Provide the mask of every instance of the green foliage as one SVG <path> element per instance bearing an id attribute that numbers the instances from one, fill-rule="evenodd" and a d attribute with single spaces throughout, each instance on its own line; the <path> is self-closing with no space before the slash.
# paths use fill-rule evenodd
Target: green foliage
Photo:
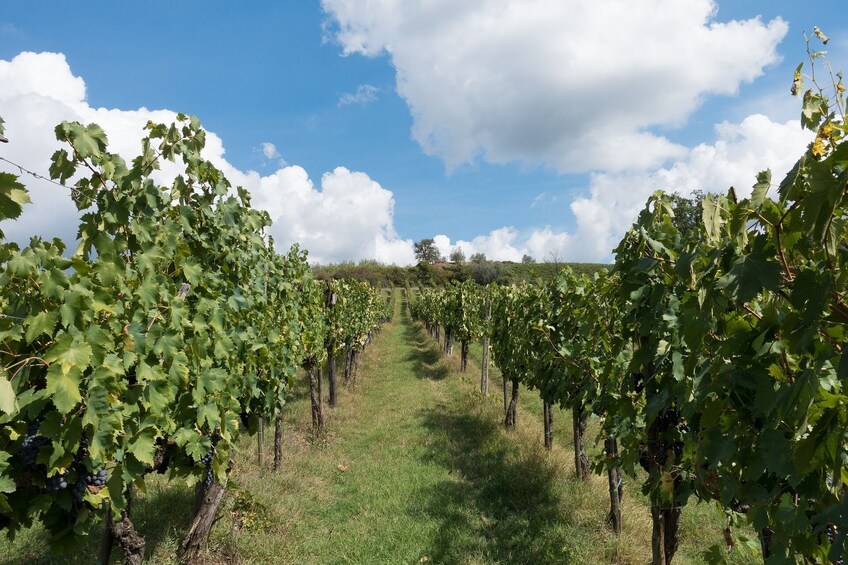
<path id="1" fill-rule="evenodd" d="M 385 318 L 385 300 L 366 283 L 339 283 L 342 305 L 328 321 L 322 283 L 313 279 L 304 254 L 296 245 L 285 255 L 278 254 L 265 230 L 270 223 L 267 213 L 252 209 L 247 191 L 230 185 L 222 172 L 201 157 L 206 135 L 196 118 L 180 115 L 175 125 L 147 124 L 141 154 L 128 166 L 120 156 L 109 152 L 106 134 L 97 126 L 65 122 L 56 128 L 56 136 L 67 146 L 54 154 L 50 174 L 64 182 L 75 177 L 74 200 L 82 214 L 77 251 L 67 259 L 63 242 L 34 239 L 24 250 L 0 239 L 0 455 L 0 528 L 11 534 L 39 519 L 52 534 L 54 547 L 65 548 L 81 534 L 105 501 L 117 515 L 125 508 L 130 487 L 144 488 L 149 474 L 156 470 L 193 484 L 211 475 L 223 483 L 243 423 L 274 415 L 284 404 L 287 387 L 299 365 L 322 361 L 327 336 L 361 346 L 365 335 Z M 16 219 L 28 196 L 14 174 L 0 174 L 0 219 Z M 51 483 L 79 484 L 90 473 L 105 467 L 109 478 L 105 487 L 85 487 L 77 497 L 66 487 L 51 488 Z M 162 158 L 181 163 L 183 170 L 169 185 L 159 185 L 150 177 Z M 211 454 L 208 467 L 200 462 Z"/>
<path id="2" fill-rule="evenodd" d="M 440 261 L 440 253 L 432 238 L 427 238 L 415 243 L 414 246 L 414 252 L 416 259 L 420 262 L 432 264 Z"/>
<path id="3" fill-rule="evenodd" d="M 504 282 L 508 274 L 508 269 L 500 263 L 492 262 L 483 260 L 481 261 L 475 261 L 471 262 L 468 269 L 470 277 L 478 284 L 483 286 L 497 282 Z"/>
<path id="4" fill-rule="evenodd" d="M 454 263 L 461 263 L 465 262 L 466 258 L 464 253 L 461 248 L 458 247 L 451 252 L 450 257 L 450 261 Z"/>
<path id="5" fill-rule="evenodd" d="M 571 407 L 587 405 L 602 419 L 603 433 L 621 445 L 620 457 L 600 457 L 594 467 L 599 471 L 618 466 L 636 479 L 639 465 L 648 472 L 642 490 L 657 508 L 683 507 L 692 499 L 718 502 L 735 526 L 745 522 L 757 532 L 768 531 L 769 562 L 834 561 L 848 553 L 845 495 L 848 491 L 848 352 L 848 211 L 848 149 L 842 79 L 837 73 L 832 87 L 810 89 L 803 94 L 802 125 L 816 133 L 816 139 L 780 184 L 774 201 L 767 197 L 772 184 L 770 171 L 759 173 L 749 199 L 739 199 L 733 188 L 724 196 L 707 195 L 699 202 L 656 192 L 614 252 L 617 259 L 610 275 L 600 270 L 593 278 L 562 272 L 552 284 L 505 286 L 494 291 L 491 331 L 493 357 L 503 373 L 539 390 L 545 400 Z M 434 323 L 451 324 L 457 315 L 434 317 Z M 451 289 L 438 304 L 449 311 Z M 812 66 L 823 53 L 809 51 Z M 714 551 L 704 557 L 718 560 Z"/>

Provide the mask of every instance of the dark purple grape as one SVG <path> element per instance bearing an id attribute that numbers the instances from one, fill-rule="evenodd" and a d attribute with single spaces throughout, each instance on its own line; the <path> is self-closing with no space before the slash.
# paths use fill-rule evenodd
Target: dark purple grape
<path id="1" fill-rule="evenodd" d="M 86 478 L 81 476 L 77 481 L 71 488 L 71 492 L 75 500 L 78 502 L 82 500 L 85 494 L 86 490 Z"/>
<path id="2" fill-rule="evenodd" d="M 46 438 L 37 435 L 33 432 L 24 439 L 22 443 L 21 456 L 24 467 L 31 468 L 36 466 L 38 456 L 40 448 L 50 443 Z M 33 429 L 32 424 L 30 424 L 30 432 Z M 37 430 L 37 424 L 35 428 Z"/>
<path id="3" fill-rule="evenodd" d="M 47 478 L 46 483 L 46 489 L 48 493 L 55 493 L 63 489 L 67 488 L 66 474 L 62 473 Z"/>

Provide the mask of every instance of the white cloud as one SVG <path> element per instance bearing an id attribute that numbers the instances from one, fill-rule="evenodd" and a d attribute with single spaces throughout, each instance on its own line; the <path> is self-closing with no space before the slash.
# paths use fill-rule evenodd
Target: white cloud
<path id="1" fill-rule="evenodd" d="M 575 199 L 570 206 L 577 220 L 577 225 L 568 254 L 576 260 L 606 260 L 649 196 L 657 189 L 689 195 L 696 190 L 724 193 L 732 186 L 743 196 L 749 195 L 757 173 L 767 168 L 772 170 L 774 179 L 779 182 L 784 174 L 789 171 L 812 138 L 810 133 L 802 130 L 798 121 L 774 122 L 762 115 L 751 115 L 739 123 L 724 122 L 716 126 L 716 141 L 712 144 L 701 144 L 691 149 L 686 156 L 668 167 L 649 172 L 633 173 L 605 173 L 592 175 L 588 196 Z"/>
<path id="2" fill-rule="evenodd" d="M 574 237 L 564 232 L 556 232 L 550 227 L 522 232 L 513 227 L 509 226 L 493 230 L 487 234 L 474 237 L 471 241 L 461 240 L 451 243 L 450 237 L 443 235 L 434 236 L 434 241 L 442 254 L 447 256 L 445 250 L 453 250 L 459 248 L 468 257 L 476 253 L 482 253 L 490 260 L 519 262 L 526 253 L 539 261 L 549 260 L 556 258 L 561 261 L 570 260 L 566 255 L 570 248 L 570 242 Z"/>
<path id="3" fill-rule="evenodd" d="M 267 159 L 275 159 L 281 156 L 276 147 L 273 143 L 267 142 L 261 143 L 261 147 L 264 157 Z"/>
<path id="4" fill-rule="evenodd" d="M 795 121 L 777 122 L 756 113 L 737 123 L 723 122 L 715 127 L 715 141 L 680 151 L 680 158 L 667 166 L 645 171 L 615 171 L 592 174 L 585 194 L 572 201 L 571 208 L 576 220 L 573 230 L 554 225 L 522 231 L 508 225 L 467 240 L 452 241 L 446 234 L 434 237 L 441 253 L 447 257 L 457 247 L 468 257 L 478 251 L 493 259 L 519 261 L 525 253 L 541 261 L 554 256 L 570 261 L 610 260 L 610 253 L 650 194 L 660 188 L 688 193 L 696 189 L 722 192 L 733 184 L 741 194 L 747 194 L 759 169 L 771 168 L 777 181 L 789 170 L 812 136 Z M 387 263 L 408 264 L 414 262 L 411 240 L 401 238 L 393 228 L 394 195 L 364 173 L 340 167 L 323 175 L 317 187 L 302 167 L 286 165 L 267 175 L 239 170 L 226 160 L 223 140 L 210 131 L 204 155 L 221 168 L 234 184 L 247 187 L 254 196 L 253 204 L 268 211 L 275 221 L 271 230 L 280 250 L 297 241 L 310 251 L 310 260 L 322 262 L 374 258 Z M 11 61 L 0 60 L 0 112 L 7 122 L 6 133 L 11 143 L 0 145 L 0 155 L 43 174 L 48 170 L 50 156 L 59 146 L 52 131 L 62 119 L 101 123 L 109 136 L 111 148 L 128 158 L 137 154 L 143 125 L 149 120 L 170 123 L 176 114 L 167 110 L 92 108 L 86 100 L 85 81 L 73 75 L 63 55 L 23 53 Z M 12 239 L 25 243 L 31 234 L 74 240 L 78 216 L 68 193 L 48 183 L 24 177 L 33 199 L 19 222 L 4 222 L 3 231 Z M 261 148 L 273 154 L 277 149 L 270 144 Z M 1 161 L 0 170 L 17 171 Z"/>
<path id="5" fill-rule="evenodd" d="M 384 263 L 408 264 L 413 261 L 412 241 L 399 238 L 393 227 L 392 219 L 394 204 L 393 195 L 364 173 L 351 171 L 341 166 L 321 178 L 321 191 L 317 190 L 304 169 L 298 166 L 289 166 L 261 179 L 257 173 L 250 173 L 253 179 L 245 178 L 242 184 L 253 187 L 254 205 L 268 211 L 274 223 L 270 231 L 279 242 L 298 242 L 310 251 L 310 260 L 321 263 L 364 258 L 375 258 Z"/>
<path id="6" fill-rule="evenodd" d="M 706 96 L 736 94 L 741 84 L 753 80 L 779 58 L 776 48 L 789 26 L 779 18 L 765 24 L 759 19 L 719 22 L 714 0 L 527 0 L 520 2 L 509 0 L 436 0 L 410 3 L 399 0 L 322 0 L 323 7 L 334 21 L 336 38 L 345 53 L 374 56 L 387 52 L 397 72 L 397 90 L 409 106 L 413 119 L 413 136 L 426 152 L 443 158 L 449 169 L 480 156 L 496 164 L 516 160 L 531 164 L 543 163 L 561 172 L 655 168 L 670 158 L 685 158 L 687 150 L 651 130 L 657 127 L 680 127 Z"/>
<path id="7" fill-rule="evenodd" d="M 262 154 L 262 163 L 265 167 L 272 164 L 280 167 L 284 167 L 288 165 L 287 161 L 282 156 L 275 145 L 270 142 L 264 142 L 260 144 L 259 148 L 254 150 L 255 154 L 257 152 Z"/>
<path id="8" fill-rule="evenodd" d="M 526 253 L 538 260 L 549 260 L 555 256 L 561 261 L 580 262 L 606 262 L 612 259 L 611 253 L 651 194 L 658 189 L 689 195 L 696 190 L 723 193 L 733 186 L 741 197 L 749 196 L 757 173 L 767 168 L 772 170 L 774 183 L 778 184 L 794 164 L 812 138 L 812 134 L 801 129 L 799 121 L 774 122 L 762 115 L 751 115 L 739 123 L 723 122 L 715 126 L 716 138 L 714 144 L 701 144 L 689 150 L 685 156 L 668 167 L 642 172 L 597 173 L 591 176 L 588 195 L 574 199 L 570 207 L 576 219 L 575 229 L 568 231 L 548 226 L 521 232 L 513 227 L 504 227 L 466 241 L 459 240 L 453 245 L 447 236 L 437 236 L 436 240 L 441 251 L 459 246 L 467 254 L 482 252 L 490 259 L 517 261 Z"/>
<path id="9" fill-rule="evenodd" d="M 393 226 L 394 195 L 364 174 L 339 167 L 323 176 L 320 190 L 315 188 L 302 167 L 286 166 L 267 176 L 251 171 L 241 171 L 226 161 L 223 140 L 209 131 L 204 156 L 222 169 L 232 183 L 246 187 L 254 196 L 253 204 L 268 211 L 276 223 L 269 229 L 281 251 L 296 241 L 309 250 L 311 260 L 324 262 L 375 258 L 388 263 L 412 263 L 412 242 L 398 238 Z M 129 160 L 138 153 L 144 125 L 149 120 L 166 123 L 174 121 L 176 114 L 168 110 L 123 110 L 91 107 L 86 100 L 85 81 L 71 72 L 64 55 L 51 53 L 22 53 L 10 61 L 0 60 L 0 108 L 10 143 L 2 146 L 0 155 L 39 173 L 46 174 L 52 154 L 59 146 L 52 129 L 63 120 L 100 123 L 109 137 L 111 151 L 117 152 Z M 4 222 L 3 231 L 11 239 L 25 244 L 33 234 L 48 238 L 60 237 L 73 246 L 79 215 L 67 190 L 27 176 L 23 180 L 30 190 L 32 202 L 18 221 Z M 166 163 L 158 173 L 159 181 L 175 173 L 176 166 Z M 273 144 L 265 143 L 261 148 L 268 159 L 280 157 Z M 18 172 L 6 163 L 0 162 L 0 170 Z"/>
<path id="10" fill-rule="evenodd" d="M 377 95 L 380 89 L 368 84 L 363 84 L 358 87 L 356 93 L 344 93 L 340 98 L 338 104 L 340 106 L 344 106 L 352 104 L 366 105 L 377 100 Z"/>

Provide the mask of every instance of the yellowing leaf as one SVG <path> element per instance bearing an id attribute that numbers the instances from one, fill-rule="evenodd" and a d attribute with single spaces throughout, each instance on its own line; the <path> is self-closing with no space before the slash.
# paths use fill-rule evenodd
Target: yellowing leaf
<path id="1" fill-rule="evenodd" d="M 0 376 L 0 413 L 11 414 L 17 411 L 17 407 L 16 396 L 11 383 L 5 376 Z"/>

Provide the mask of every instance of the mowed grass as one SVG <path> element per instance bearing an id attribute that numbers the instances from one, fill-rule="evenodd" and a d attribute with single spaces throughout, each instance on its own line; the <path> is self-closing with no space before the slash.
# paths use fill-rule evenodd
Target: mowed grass
<path id="1" fill-rule="evenodd" d="M 517 430 L 503 430 L 500 375 L 493 369 L 488 400 L 479 393 L 479 346 L 472 348 L 472 362 L 466 375 L 460 375 L 458 350 L 450 359 L 441 355 L 437 344 L 396 305 L 395 321 L 384 326 L 363 358 L 355 384 L 340 388 L 338 407 L 325 409 L 326 436 L 313 439 L 306 386 L 301 377 L 285 412 L 283 470 L 277 474 L 271 470 L 273 430 L 268 427 L 264 447 L 265 466 L 258 468 L 256 438 L 244 438 L 233 475 L 234 487 L 249 494 L 265 508 L 252 526 L 233 530 L 232 491 L 225 501 L 203 557 L 209 563 L 460 563 L 650 563 L 650 521 L 647 502 L 628 481 L 624 502 L 624 534 L 618 539 L 604 525 L 608 505 L 606 477 L 594 477 L 586 483 L 576 480 L 572 467 L 570 417 L 566 412 L 556 412 L 556 444 L 550 453 L 542 448 L 541 404 L 535 391 L 522 390 Z M 177 546 L 190 520 L 191 490 L 180 483 L 159 479 L 137 501 L 132 516 L 147 539 L 150 563 L 173 563 Z M 703 563 L 702 553 L 710 544 L 722 542 L 723 519 L 713 507 L 703 507 L 685 510 L 682 546 L 675 563 Z M 40 528 L 32 528 L 12 544 L 0 540 L 0 563 L 50 563 L 48 541 Z M 90 545 L 60 563 L 93 563 L 100 531 L 94 526 Z M 731 556 L 732 562 L 758 562 L 738 555 Z"/>

